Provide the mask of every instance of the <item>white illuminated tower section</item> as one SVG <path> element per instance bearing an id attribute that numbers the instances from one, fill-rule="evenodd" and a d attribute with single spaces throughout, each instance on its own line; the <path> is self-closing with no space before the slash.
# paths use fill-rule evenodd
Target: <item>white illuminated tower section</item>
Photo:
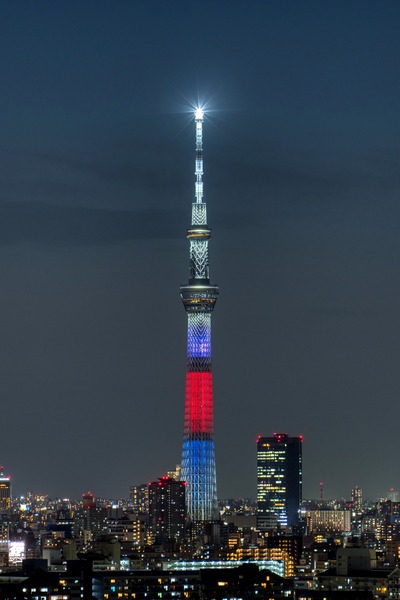
<path id="1" fill-rule="evenodd" d="M 211 317 L 218 295 L 218 286 L 210 284 L 209 272 L 208 242 L 212 232 L 207 224 L 207 215 L 206 204 L 203 199 L 203 111 L 199 108 L 195 112 L 196 144 L 195 171 L 195 200 L 192 204 L 192 217 L 191 226 L 186 233 L 190 243 L 190 257 L 189 280 L 187 285 L 181 286 L 180 293 L 188 318 L 187 364 L 184 430 L 181 477 L 187 483 L 186 498 L 188 520 L 194 522 L 206 522 L 218 518 L 214 440 L 213 411 L 213 390 L 211 360 Z"/>

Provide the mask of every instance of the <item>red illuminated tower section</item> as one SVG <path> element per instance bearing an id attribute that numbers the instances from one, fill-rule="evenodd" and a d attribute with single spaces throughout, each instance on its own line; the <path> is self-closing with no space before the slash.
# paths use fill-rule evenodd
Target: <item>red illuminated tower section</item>
<path id="1" fill-rule="evenodd" d="M 203 111 L 198 108 L 195 112 L 196 142 L 195 173 L 195 200 L 192 204 L 192 222 L 187 234 L 190 244 L 190 268 L 188 285 L 181 286 L 180 294 L 188 317 L 187 363 L 184 436 L 183 444 L 181 478 L 187 483 L 186 502 L 188 519 L 193 522 L 208 522 L 218 517 L 214 444 L 213 409 L 213 389 L 211 359 L 211 317 L 218 295 L 218 286 L 210 284 L 209 273 L 208 242 L 212 232 L 207 224 L 207 215 L 206 204 L 203 200 Z"/>

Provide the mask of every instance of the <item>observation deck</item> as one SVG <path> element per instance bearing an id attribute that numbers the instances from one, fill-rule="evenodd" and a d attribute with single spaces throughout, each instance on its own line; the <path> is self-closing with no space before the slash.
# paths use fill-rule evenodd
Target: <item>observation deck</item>
<path id="1" fill-rule="evenodd" d="M 182 285 L 180 288 L 180 294 L 184 307 L 187 312 L 212 312 L 216 303 L 219 292 L 218 286 L 210 284 L 209 280 L 195 279 L 191 279 L 187 285 Z"/>
<path id="2" fill-rule="evenodd" d="M 190 240 L 203 241 L 207 241 L 210 239 L 211 235 L 211 229 L 206 225 L 202 225 L 204 226 L 193 226 L 187 230 L 187 234 L 186 237 Z"/>

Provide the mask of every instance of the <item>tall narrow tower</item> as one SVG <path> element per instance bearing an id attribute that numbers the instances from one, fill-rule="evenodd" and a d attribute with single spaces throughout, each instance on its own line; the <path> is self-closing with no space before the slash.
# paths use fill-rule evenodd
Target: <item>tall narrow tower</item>
<path id="1" fill-rule="evenodd" d="M 181 286 L 180 293 L 188 318 L 187 362 L 184 431 L 181 477 L 187 483 L 186 498 L 188 520 L 194 522 L 206 522 L 218 517 L 214 444 L 213 411 L 213 391 L 211 357 L 211 317 L 218 295 L 218 286 L 210 284 L 209 272 L 208 242 L 212 232 L 207 224 L 207 215 L 206 204 L 203 200 L 203 112 L 199 107 L 195 112 L 196 147 L 195 164 L 195 200 L 192 204 L 192 222 L 187 234 L 190 244 L 189 280 L 187 285 Z"/>

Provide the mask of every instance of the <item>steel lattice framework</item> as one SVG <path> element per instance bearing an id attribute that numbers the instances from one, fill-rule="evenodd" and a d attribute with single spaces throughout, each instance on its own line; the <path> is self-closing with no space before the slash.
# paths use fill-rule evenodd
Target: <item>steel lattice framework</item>
<path id="1" fill-rule="evenodd" d="M 210 521 L 218 517 L 214 444 L 213 409 L 213 390 L 211 360 L 211 317 L 218 295 L 218 286 L 210 284 L 209 270 L 208 242 L 212 232 L 207 224 L 207 215 L 206 204 L 203 200 L 203 111 L 198 108 L 195 112 L 196 142 L 195 173 L 195 201 L 192 205 L 192 222 L 187 234 L 190 244 L 190 261 L 188 285 L 181 286 L 181 296 L 188 318 L 187 368 L 186 377 L 185 416 L 181 477 L 187 484 L 186 498 L 188 519 L 193 522 Z"/>

